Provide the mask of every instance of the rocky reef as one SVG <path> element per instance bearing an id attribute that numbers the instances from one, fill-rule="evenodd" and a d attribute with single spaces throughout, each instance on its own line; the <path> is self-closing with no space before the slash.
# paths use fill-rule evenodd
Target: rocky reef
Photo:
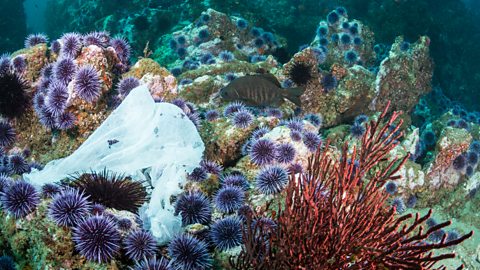
<path id="1" fill-rule="evenodd" d="M 0 102 L 12 101 L 21 106 L 0 108 L 0 248 L 22 269 L 58 268 L 71 269 L 147 269 L 151 264 L 170 269 L 287 269 L 328 265 L 327 269 L 345 268 L 349 265 L 374 267 L 413 267 L 432 269 L 440 265 L 478 267 L 479 238 L 471 232 L 479 227 L 476 212 L 480 174 L 476 171 L 480 152 L 480 115 L 454 104 L 437 89 L 432 90 L 433 65 L 430 56 L 430 39 L 424 35 L 411 44 L 399 36 L 388 46 L 376 44 L 373 32 L 361 21 L 350 17 L 345 8 L 340 7 L 327 13 L 317 24 L 313 40 L 286 61 L 280 61 L 278 53 L 288 44 L 286 38 L 260 28 L 244 18 L 206 9 L 193 21 L 174 30 L 159 30 L 158 47 L 152 52 L 147 45 L 141 57 L 137 45 L 132 49 L 124 38 L 110 35 L 106 32 L 66 33 L 51 41 L 39 34 L 27 37 L 26 47 L 0 59 Z M 252 107 L 238 101 L 225 102 L 225 91 L 233 80 L 252 74 L 263 76 L 281 93 L 301 88 L 300 107 L 283 96 L 279 106 Z M 161 23 L 170 15 L 156 14 L 133 16 L 135 28 L 124 29 L 128 39 L 149 40 L 144 34 L 152 27 L 154 17 Z M 101 9 L 96 15 L 85 13 L 75 23 L 106 15 L 100 22 L 107 29 L 119 14 L 108 16 Z M 308 253 L 300 240 L 308 235 L 327 240 Z M 254 99 L 264 98 L 255 92 L 260 90 L 246 85 L 242 91 Z M 338 257 L 327 257 L 327 246 L 340 252 Z M 317 231 L 312 224 L 331 224 Z M 341 232 L 330 225 L 341 222 Z M 127 8 L 134 9 L 141 5 L 135 1 Z M 67 4 L 59 0 L 55 8 Z M 334 241 L 339 234 L 342 242 Z"/>

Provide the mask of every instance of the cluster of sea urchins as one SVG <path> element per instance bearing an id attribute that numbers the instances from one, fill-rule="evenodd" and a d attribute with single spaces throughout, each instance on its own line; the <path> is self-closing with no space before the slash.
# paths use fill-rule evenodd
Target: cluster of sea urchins
<path id="1" fill-rule="evenodd" d="M 81 53 L 83 48 L 90 46 L 94 46 L 104 49 L 111 46 L 115 51 L 119 61 L 112 71 L 124 72 L 128 66 L 128 61 L 130 54 L 130 45 L 122 38 L 111 38 L 107 32 L 93 32 L 85 35 L 81 35 L 76 33 L 66 33 L 59 39 L 51 42 L 50 51 L 57 57 L 55 62 L 48 64 L 43 68 L 39 82 L 33 100 L 33 106 L 42 124 L 47 127 L 52 129 L 67 130 L 75 126 L 77 117 L 74 110 L 70 109 L 73 102 L 78 99 L 88 103 L 93 103 L 97 101 L 101 98 L 104 85 L 99 71 L 95 66 L 88 64 L 80 64 L 76 59 Z M 30 47 L 42 42 L 47 42 L 47 38 L 39 38 L 40 34 L 27 37 L 26 46 Z"/>

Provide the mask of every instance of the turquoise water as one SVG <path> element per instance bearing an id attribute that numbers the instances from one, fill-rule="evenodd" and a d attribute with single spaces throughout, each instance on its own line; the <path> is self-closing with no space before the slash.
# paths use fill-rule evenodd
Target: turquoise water
<path id="1" fill-rule="evenodd" d="M 405 0 L 362 0 L 196 1 L 0 0 L 0 233 L 0 269 L 437 269 L 443 265 L 450 269 L 480 269 L 478 230 L 480 130 L 479 4 L 472 0 L 413 1 Z"/>

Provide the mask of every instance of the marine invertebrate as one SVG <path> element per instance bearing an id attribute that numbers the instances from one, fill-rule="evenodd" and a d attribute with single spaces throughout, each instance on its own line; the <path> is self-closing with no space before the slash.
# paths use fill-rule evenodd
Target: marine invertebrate
<path id="1" fill-rule="evenodd" d="M 466 159 L 465 155 L 461 154 L 454 159 L 452 163 L 453 168 L 458 171 L 461 170 L 462 170 L 466 167 L 467 163 L 467 159 Z"/>
<path id="2" fill-rule="evenodd" d="M 337 87 L 338 83 L 337 79 L 333 74 L 329 73 L 328 73 L 322 77 L 321 84 L 323 88 L 324 92 L 328 93 L 329 92 Z"/>
<path id="3" fill-rule="evenodd" d="M 41 196 L 44 198 L 52 198 L 61 191 L 60 187 L 58 185 L 49 183 L 42 186 L 41 191 Z"/>
<path id="4" fill-rule="evenodd" d="M 74 86 L 75 92 L 79 97 L 87 102 L 91 103 L 95 101 L 100 97 L 101 93 L 102 86 L 101 82 L 100 77 L 97 71 L 93 66 L 88 65 L 80 68 L 75 75 L 75 84 Z"/>
<path id="5" fill-rule="evenodd" d="M 229 51 L 222 51 L 221 53 L 220 51 L 219 57 L 222 61 L 226 62 L 230 62 L 234 60 L 235 58 L 233 53 Z"/>
<path id="6" fill-rule="evenodd" d="M 431 147 L 435 145 L 436 141 L 436 136 L 434 132 L 432 130 L 428 129 L 429 130 L 425 130 L 422 134 L 422 138 L 424 143 L 427 147 Z"/>
<path id="7" fill-rule="evenodd" d="M 296 85 L 303 86 L 307 84 L 312 78 L 312 66 L 309 65 L 305 63 L 300 62 L 296 62 L 289 68 L 288 73 L 289 79 L 293 81 Z"/>
<path id="8" fill-rule="evenodd" d="M 200 162 L 200 166 L 209 173 L 211 174 L 218 175 L 222 172 L 223 168 L 222 166 L 218 164 L 214 161 L 207 160 L 203 160 Z"/>
<path id="9" fill-rule="evenodd" d="M 277 108 L 268 108 L 267 111 L 267 115 L 271 117 L 274 117 L 279 119 L 283 117 L 283 114 L 281 110 Z"/>
<path id="10" fill-rule="evenodd" d="M 340 36 L 340 39 L 339 39 L 342 45 L 349 45 L 352 41 L 352 39 L 350 35 L 346 33 L 342 33 Z"/>
<path id="11" fill-rule="evenodd" d="M 66 85 L 73 79 L 76 71 L 77 67 L 74 61 L 70 58 L 65 58 L 58 60 L 54 66 L 53 69 L 54 78 L 58 81 Z"/>
<path id="12" fill-rule="evenodd" d="M 9 256 L 4 255 L 0 257 L 0 269 L 5 270 L 16 270 L 15 261 L 14 263 L 13 259 Z"/>
<path id="13" fill-rule="evenodd" d="M 2 120 L 0 120 L 0 146 L 3 147 L 8 147 L 14 143 L 16 135 L 15 129 L 7 122 Z"/>
<path id="14" fill-rule="evenodd" d="M 232 173 L 230 174 L 229 174 L 222 176 L 220 180 L 223 187 L 224 186 L 234 186 L 242 188 L 243 190 L 247 190 L 249 188 L 249 184 L 248 181 L 244 175 L 240 173 Z"/>
<path id="15" fill-rule="evenodd" d="M 205 29 L 201 29 L 198 33 L 198 38 L 201 40 L 205 40 L 209 38 L 210 34 L 207 28 L 203 28 Z"/>
<path id="16" fill-rule="evenodd" d="M 301 132 L 296 130 L 292 130 L 290 133 L 290 138 L 294 141 L 301 141 L 302 139 L 302 134 Z"/>
<path id="17" fill-rule="evenodd" d="M 408 208 L 414 208 L 417 202 L 417 196 L 413 194 L 409 196 L 405 204 Z"/>
<path id="18" fill-rule="evenodd" d="M 179 47 L 181 48 L 178 48 L 176 52 L 177 52 L 178 56 L 182 59 L 187 55 L 187 50 L 183 47 Z"/>
<path id="19" fill-rule="evenodd" d="M 321 143 L 321 139 L 319 135 L 313 132 L 309 131 L 305 131 L 304 133 L 303 131 L 302 139 L 305 145 L 311 152 L 315 152 L 318 147 Z"/>
<path id="20" fill-rule="evenodd" d="M 239 209 L 244 203 L 245 196 L 243 191 L 241 188 L 234 186 L 225 186 L 217 190 L 219 191 L 215 194 L 214 201 L 215 205 L 218 210 L 224 213 L 230 213 L 235 211 Z"/>
<path id="21" fill-rule="evenodd" d="M 362 125 L 358 124 L 353 124 L 350 128 L 350 132 L 352 136 L 356 138 L 360 138 L 364 134 L 366 130 L 365 129 Z"/>
<path id="22" fill-rule="evenodd" d="M 233 115 L 233 122 L 236 127 L 244 129 L 249 127 L 252 123 L 254 119 L 253 115 L 248 111 L 246 110 L 240 110 Z"/>
<path id="23" fill-rule="evenodd" d="M 476 152 L 476 153 L 480 153 L 480 141 L 476 140 L 474 140 L 470 145 L 470 150 Z"/>
<path id="24" fill-rule="evenodd" d="M 257 37 L 261 36 L 261 35 L 263 31 L 263 29 L 258 27 L 253 27 L 250 32 L 252 36 Z"/>
<path id="25" fill-rule="evenodd" d="M 328 26 L 324 24 L 322 24 L 318 26 L 316 32 L 318 37 L 323 37 L 327 35 L 328 33 Z"/>
<path id="26" fill-rule="evenodd" d="M 192 181 L 199 182 L 206 180 L 208 177 L 207 171 L 203 168 L 201 167 L 197 167 L 188 175 L 188 179 Z"/>
<path id="27" fill-rule="evenodd" d="M 15 71 L 16 72 L 21 74 L 22 73 L 26 70 L 27 66 L 26 59 L 21 55 L 19 55 L 12 59 L 12 65 Z"/>
<path id="28" fill-rule="evenodd" d="M 3 209 L 7 211 L 11 215 L 15 218 L 20 218 L 24 217 L 34 211 L 40 201 L 40 197 L 38 193 L 33 185 L 23 180 L 18 180 L 11 183 L 0 195 L 0 201 Z"/>
<path id="29" fill-rule="evenodd" d="M 44 104 L 47 111 L 55 117 L 61 115 L 67 107 L 67 101 L 69 97 L 68 90 L 66 85 L 57 81 L 55 81 L 50 84 Z"/>
<path id="30" fill-rule="evenodd" d="M 391 195 L 395 194 L 397 191 L 398 186 L 394 181 L 390 181 L 385 184 L 385 188 L 386 192 L 390 194 Z"/>
<path id="31" fill-rule="evenodd" d="M 176 38 L 176 42 L 180 45 L 183 46 L 185 45 L 187 41 L 185 36 L 184 35 L 180 35 Z"/>
<path id="32" fill-rule="evenodd" d="M 10 56 L 9 54 L 4 54 L 0 55 L 0 74 L 6 72 L 11 71 L 12 67 Z"/>
<path id="33" fill-rule="evenodd" d="M 207 52 L 200 57 L 200 62 L 203 64 L 207 64 L 209 60 L 213 58 L 214 56 L 209 52 Z"/>
<path id="34" fill-rule="evenodd" d="M 399 179 L 397 174 L 409 156 L 388 160 L 387 155 L 396 145 L 402 134 L 397 132 L 402 123 L 395 111 L 389 120 L 384 121 L 387 109 L 380 116 L 378 121 L 371 121 L 366 127 L 366 132 L 359 147 L 350 148 L 347 141 L 343 146 L 340 159 L 333 158 L 328 150 L 318 149 L 315 155 L 310 158 L 308 168 L 303 174 L 291 175 L 285 193 L 285 198 L 275 215 L 276 229 L 267 239 L 257 237 L 259 229 L 250 227 L 254 219 L 264 216 L 263 211 L 258 211 L 248 218 L 242 251 L 237 259 L 232 258 L 231 263 L 236 269 L 247 269 L 251 267 L 258 269 L 285 269 L 298 268 L 313 269 L 320 265 L 327 269 L 347 269 L 351 268 L 368 269 L 385 268 L 394 269 L 432 269 L 441 260 L 454 257 L 454 253 L 448 253 L 441 256 L 432 256 L 432 250 L 455 245 L 470 237 L 472 232 L 448 243 L 444 238 L 438 243 L 433 245 L 424 241 L 433 233 L 449 225 L 450 222 L 439 224 L 426 231 L 419 229 L 431 217 L 431 210 L 424 216 L 408 214 L 397 217 L 393 208 L 384 206 L 389 195 L 382 190 L 385 182 Z M 388 127 L 396 121 L 400 122 L 391 132 Z M 363 181 L 364 175 L 369 175 L 369 181 Z M 359 160 L 357 165 L 349 160 Z M 370 174 L 372 169 L 375 173 Z"/>
<path id="35" fill-rule="evenodd" d="M 28 96 L 27 91 L 29 87 L 27 82 L 19 75 L 11 70 L 7 70 L 0 73 L 0 115 L 9 118 L 13 118 L 21 116 L 25 111 L 29 105 L 30 101 Z"/>
<path id="36" fill-rule="evenodd" d="M 358 55 L 356 51 L 352 50 L 349 50 L 345 52 L 344 57 L 345 61 L 349 64 L 352 65 L 356 63 L 358 59 Z"/>
<path id="37" fill-rule="evenodd" d="M 478 162 L 479 158 L 477 153 L 472 151 L 468 151 L 466 155 L 468 163 L 471 165 L 476 165 Z"/>
<path id="38" fill-rule="evenodd" d="M 130 92 L 132 90 L 140 85 L 140 81 L 137 78 L 133 77 L 127 77 L 120 80 L 117 85 L 117 90 L 123 97 L 127 96 Z"/>
<path id="39" fill-rule="evenodd" d="M 141 261 L 137 261 L 135 265 L 132 269 L 133 270 L 173 270 L 170 266 L 169 260 L 163 257 L 162 257 L 158 260 L 155 254 L 154 256 L 149 258 L 145 258 Z"/>
<path id="40" fill-rule="evenodd" d="M 62 130 L 66 130 L 72 128 L 75 124 L 76 118 L 74 114 L 70 112 L 65 112 L 56 117 L 55 125 L 58 129 Z"/>
<path id="41" fill-rule="evenodd" d="M 241 18 L 237 20 L 236 23 L 237 28 L 241 29 L 239 30 L 244 30 L 248 27 L 248 23 L 245 19 Z"/>
<path id="42" fill-rule="evenodd" d="M 291 119 L 286 122 L 285 123 L 287 127 L 291 130 L 302 131 L 304 127 L 304 124 L 302 120 L 298 118 L 294 118 L 292 119 Z"/>
<path id="43" fill-rule="evenodd" d="M 120 250 L 121 238 L 119 233 L 117 230 L 115 222 L 110 218 L 106 216 L 97 216 L 99 215 L 89 217 L 79 222 L 76 227 L 73 228 L 72 233 L 72 239 L 75 243 L 75 247 L 81 255 L 91 261 L 94 261 L 99 263 L 106 262 L 118 254 Z"/>
<path id="44" fill-rule="evenodd" d="M 246 109 L 244 104 L 243 103 L 238 101 L 234 101 L 234 102 L 229 103 L 225 108 L 223 112 L 223 114 L 226 118 L 227 117 L 241 110 L 245 110 Z"/>
<path id="45" fill-rule="evenodd" d="M 28 48 L 33 47 L 39 44 L 46 43 L 48 42 L 48 37 L 45 35 L 41 33 L 35 33 L 37 34 L 32 34 L 28 35 L 24 42 L 25 48 Z"/>
<path id="46" fill-rule="evenodd" d="M 277 166 L 270 166 L 262 169 L 258 174 L 255 179 L 255 185 L 258 190 L 264 194 L 268 195 L 271 194 L 275 194 L 281 192 L 285 187 L 288 183 L 288 172 L 281 167 Z"/>
<path id="47" fill-rule="evenodd" d="M 391 203 L 392 207 L 394 207 L 396 212 L 396 213 L 401 214 L 405 212 L 406 208 L 406 206 L 402 198 L 401 197 L 397 197 L 393 199 Z"/>
<path id="48" fill-rule="evenodd" d="M 65 33 L 61 38 L 62 47 L 60 52 L 63 57 L 70 58 L 75 58 L 79 54 L 82 47 L 82 42 L 81 35 L 77 33 L 71 32 L 73 33 Z"/>
<path id="49" fill-rule="evenodd" d="M 109 45 L 113 47 L 119 58 L 123 63 L 128 63 L 131 51 L 131 48 L 129 44 L 125 38 L 119 36 L 112 39 L 111 40 Z"/>
<path id="50" fill-rule="evenodd" d="M 467 177 L 471 177 L 473 175 L 474 171 L 473 167 L 469 165 L 470 166 L 467 166 L 465 170 L 465 174 Z"/>
<path id="51" fill-rule="evenodd" d="M 73 226 L 83 219 L 85 217 L 89 215 L 91 208 L 91 203 L 88 201 L 88 197 L 82 192 L 76 189 L 70 188 L 66 188 L 59 193 L 54 196 L 52 201 L 49 205 L 48 210 L 48 215 L 57 225 L 62 226 Z"/>
<path id="52" fill-rule="evenodd" d="M 267 127 L 262 127 L 255 129 L 252 133 L 252 138 L 253 140 L 257 140 L 261 138 L 271 130 Z"/>
<path id="53" fill-rule="evenodd" d="M 83 35 L 82 39 L 85 46 L 95 45 L 101 47 L 107 47 L 109 43 L 109 38 L 110 40 L 108 33 L 104 32 L 100 32 L 94 31 L 87 34 Z"/>
<path id="54" fill-rule="evenodd" d="M 59 40 L 53 40 L 50 46 L 51 53 L 52 52 L 58 55 L 60 53 L 62 45 L 61 44 Z"/>
<path id="55" fill-rule="evenodd" d="M 168 247 L 168 253 L 171 258 L 171 264 L 173 269 L 194 270 L 203 270 L 210 269 L 212 260 L 208 252 L 206 243 L 191 236 L 186 234 L 181 234 L 172 239 Z"/>
<path id="56" fill-rule="evenodd" d="M 210 110 L 206 112 L 205 117 L 207 121 L 216 121 L 214 120 L 218 119 L 219 115 L 218 111 L 213 109 L 214 110 Z"/>
<path id="57" fill-rule="evenodd" d="M 340 17 L 336 10 L 335 10 L 331 11 L 331 12 L 327 14 L 327 22 L 331 25 L 333 25 L 339 22 Z"/>
<path id="58" fill-rule="evenodd" d="M 356 124 L 360 124 L 359 125 L 364 123 L 364 122 L 368 121 L 368 116 L 367 116 L 363 114 L 356 116 L 354 120 L 355 125 Z"/>
<path id="59" fill-rule="evenodd" d="M 127 235 L 124 241 L 125 254 L 126 254 L 128 258 L 135 260 L 139 260 L 145 257 L 151 257 L 155 252 L 157 243 L 152 234 L 149 232 L 142 230 L 135 230 Z"/>
<path id="60" fill-rule="evenodd" d="M 253 43 L 256 48 L 262 48 L 265 44 L 265 42 L 263 38 L 259 37 L 257 37 L 254 41 Z"/>
<path id="61" fill-rule="evenodd" d="M 211 217 L 211 211 L 210 202 L 208 198 L 204 194 L 200 192 L 190 192 L 182 195 L 178 198 L 175 204 L 175 213 L 176 215 L 180 214 L 182 218 L 182 222 L 183 226 L 196 223 L 205 224 L 209 224 Z"/>
<path id="62" fill-rule="evenodd" d="M 211 226 L 210 236 L 213 242 L 217 249 L 221 250 L 221 251 L 230 249 L 240 245 L 242 242 L 242 238 L 241 221 L 239 218 L 230 216 L 217 221 Z"/>
<path id="63" fill-rule="evenodd" d="M 128 177 L 104 170 L 102 171 L 74 175 L 70 181 L 69 185 L 85 192 L 85 194 L 89 196 L 89 200 L 92 202 L 101 204 L 109 208 L 114 208 L 118 210 L 126 210 L 135 213 L 140 206 L 146 201 L 147 194 L 142 183 L 143 182 L 135 181 Z"/>
<path id="64" fill-rule="evenodd" d="M 404 52 L 408 51 L 410 48 L 410 43 L 406 41 L 403 41 L 400 45 L 400 50 Z"/>
<path id="65" fill-rule="evenodd" d="M 283 143 L 277 146 L 276 151 L 276 161 L 280 163 L 289 163 L 293 161 L 295 157 L 296 152 L 295 149 L 292 144 L 288 143 Z"/>
<path id="66" fill-rule="evenodd" d="M 122 218 L 117 221 L 117 225 L 120 230 L 125 230 L 123 231 L 129 230 L 132 226 L 132 221 L 130 219 L 126 218 Z"/>
<path id="67" fill-rule="evenodd" d="M 274 142 L 268 139 L 260 139 L 253 141 L 253 142 L 249 150 L 249 155 L 253 163 L 260 166 L 272 163 L 275 160 L 276 156 L 276 146 Z"/>
<path id="68" fill-rule="evenodd" d="M 353 40 L 353 44 L 357 46 L 361 45 L 363 42 L 363 40 L 359 37 L 355 37 Z"/>
<path id="69" fill-rule="evenodd" d="M 20 175 L 26 172 L 30 172 L 30 167 L 28 163 L 22 155 L 16 153 L 10 156 L 9 155 L 7 166 L 8 169 L 11 173 Z"/>

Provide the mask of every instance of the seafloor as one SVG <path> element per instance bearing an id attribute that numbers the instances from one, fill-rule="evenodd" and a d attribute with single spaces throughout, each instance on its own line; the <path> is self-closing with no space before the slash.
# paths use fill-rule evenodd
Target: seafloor
<path id="1" fill-rule="evenodd" d="M 339 7 L 325 12 L 310 42 L 285 60 L 287 39 L 253 24 L 239 15 L 231 16 L 213 9 L 204 10 L 199 17 L 162 36 L 152 52 L 148 41 L 144 48 L 133 48 L 125 38 L 111 35 L 107 32 L 65 33 L 49 37 L 42 34 L 31 34 L 26 38 L 25 48 L 0 56 L 0 256 L 0 269 L 436 269 L 456 269 L 462 265 L 467 269 L 480 269 L 479 200 L 480 113 L 466 109 L 446 96 L 440 87 L 432 86 L 434 66 L 431 54 L 432 40 L 426 35 L 410 41 L 400 35 L 387 43 L 376 43 L 374 33 L 367 24 L 350 16 L 345 8 Z M 139 20 L 131 24 L 138 28 L 145 23 Z"/>

